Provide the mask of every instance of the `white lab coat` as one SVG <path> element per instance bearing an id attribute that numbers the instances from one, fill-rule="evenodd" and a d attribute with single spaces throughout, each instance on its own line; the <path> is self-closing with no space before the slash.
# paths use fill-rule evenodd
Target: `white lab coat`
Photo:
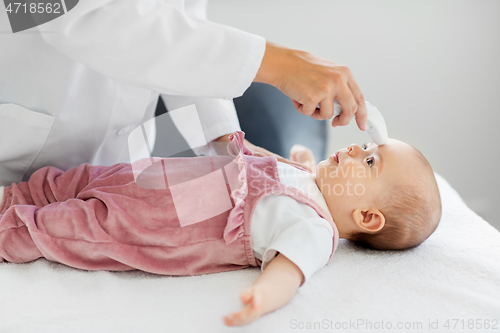
<path id="1" fill-rule="evenodd" d="M 264 38 L 206 20 L 206 0 L 83 0 L 63 16 L 25 32 L 12 34 L 4 6 L 0 6 L 0 129 L 0 186 L 27 179 L 34 171 L 48 164 L 65 170 L 83 163 L 106 165 L 130 161 L 127 145 L 128 134 L 137 126 L 153 117 L 158 97 L 161 93 L 169 110 L 192 104 L 196 105 L 207 141 L 239 129 L 239 124 L 231 98 L 242 95 L 252 82 L 260 66 L 265 50 Z M 149 129 L 148 138 L 155 138 L 154 127 Z M 189 132 L 190 128 L 180 128 L 181 133 Z"/>

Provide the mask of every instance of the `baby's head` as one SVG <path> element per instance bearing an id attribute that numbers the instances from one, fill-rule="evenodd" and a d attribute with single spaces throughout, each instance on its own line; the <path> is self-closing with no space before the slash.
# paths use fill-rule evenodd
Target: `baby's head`
<path id="1" fill-rule="evenodd" d="M 339 230 L 339 236 L 360 243 L 371 248 L 387 250 L 404 249 L 417 246 L 433 233 L 439 222 L 441 215 L 441 199 L 432 168 L 423 155 L 415 148 L 403 142 L 390 138 L 387 143 L 380 146 L 370 143 L 362 147 L 355 144 L 339 151 L 326 160 L 319 163 L 316 169 L 316 182 L 325 198 L 331 214 Z"/>

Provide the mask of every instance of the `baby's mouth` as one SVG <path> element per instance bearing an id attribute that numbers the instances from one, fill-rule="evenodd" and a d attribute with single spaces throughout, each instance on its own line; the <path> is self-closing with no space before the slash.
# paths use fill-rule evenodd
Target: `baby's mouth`
<path id="1" fill-rule="evenodd" d="M 329 157 L 333 158 L 338 164 L 339 162 L 339 151 L 336 152 Z"/>

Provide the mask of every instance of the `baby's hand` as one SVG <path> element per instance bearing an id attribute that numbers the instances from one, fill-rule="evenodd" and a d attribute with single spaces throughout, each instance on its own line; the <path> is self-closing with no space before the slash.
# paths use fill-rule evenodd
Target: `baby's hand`
<path id="1" fill-rule="evenodd" d="M 310 170 L 314 172 L 316 165 L 316 163 L 314 155 L 310 148 L 300 145 L 295 145 L 291 148 L 290 153 L 290 158 L 292 161 L 301 163 L 307 166 Z"/>
<path id="2" fill-rule="evenodd" d="M 245 308 L 238 312 L 235 312 L 229 315 L 224 317 L 224 323 L 229 326 L 238 326 L 247 324 L 253 321 L 259 317 L 263 314 L 263 294 L 258 288 L 252 287 L 244 291 L 240 296 L 240 298 Z"/>

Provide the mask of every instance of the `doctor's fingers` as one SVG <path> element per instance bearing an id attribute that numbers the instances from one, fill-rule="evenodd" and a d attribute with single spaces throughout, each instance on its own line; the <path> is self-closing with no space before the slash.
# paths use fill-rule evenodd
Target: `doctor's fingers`
<path id="1" fill-rule="evenodd" d="M 328 119 L 332 118 L 334 113 L 333 100 L 332 96 L 328 96 L 328 97 L 322 100 L 319 105 L 319 109 L 318 107 L 311 116 L 313 118 L 317 120 L 321 120 Z"/>
<path id="2" fill-rule="evenodd" d="M 300 113 L 307 116 L 311 116 L 316 110 L 316 106 L 312 106 L 314 105 L 310 103 L 308 104 L 302 104 L 293 99 L 292 100 L 293 104 L 296 110 Z"/>
<path id="3" fill-rule="evenodd" d="M 296 101 L 292 99 L 294 106 L 298 112 L 304 115 L 308 116 L 312 116 L 317 111 L 317 104 L 314 104 L 314 102 L 306 102 L 303 104 Z"/>
<path id="4" fill-rule="evenodd" d="M 329 97 L 324 99 L 320 102 L 315 104 L 312 102 L 306 104 L 302 104 L 292 99 L 294 106 L 298 112 L 304 115 L 309 116 L 317 120 L 323 120 L 331 118 L 333 115 L 333 98 Z"/>
<path id="5" fill-rule="evenodd" d="M 332 122 L 332 126 L 334 127 L 347 125 L 354 116 L 358 110 L 358 106 L 354 97 L 349 89 L 342 89 L 335 97 L 339 103 L 342 109 L 342 113 L 334 118 L 333 118 Z"/>
<path id="6" fill-rule="evenodd" d="M 333 100 L 337 99 L 342 108 L 344 115 L 340 117 L 340 123 L 337 125 L 347 125 L 357 111 L 361 102 L 365 102 L 363 96 L 357 84 L 349 70 L 342 69 L 342 72 L 335 68 L 326 75 L 322 75 L 311 80 L 301 93 L 302 95 L 300 101 L 292 100 L 296 109 L 301 113 L 319 120 L 332 119 L 334 112 Z"/>
<path id="7" fill-rule="evenodd" d="M 326 75 L 318 76 L 319 80 L 316 85 L 324 90 L 322 93 L 325 98 L 320 106 L 320 109 L 315 111 L 312 117 L 316 119 L 328 119 L 333 117 L 333 100 L 337 99 L 342 109 L 342 114 L 338 117 L 334 118 L 332 122 L 333 127 L 347 125 L 360 109 L 359 119 L 357 118 L 358 127 L 363 130 L 366 119 L 366 109 L 364 97 L 359 86 L 356 81 L 350 69 L 344 65 L 326 62 Z"/>
<path id="8" fill-rule="evenodd" d="M 363 95 L 357 83 L 353 77 L 351 77 L 348 82 L 349 87 L 355 99 L 358 106 L 355 116 L 357 124 L 359 129 L 363 131 L 367 129 L 367 110 L 365 100 Z"/>

